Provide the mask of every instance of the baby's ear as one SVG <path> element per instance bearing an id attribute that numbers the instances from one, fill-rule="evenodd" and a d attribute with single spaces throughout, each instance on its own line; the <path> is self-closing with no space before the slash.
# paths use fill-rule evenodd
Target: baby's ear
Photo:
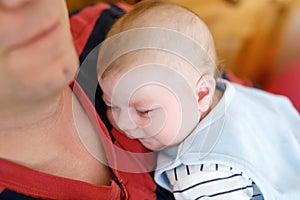
<path id="1" fill-rule="evenodd" d="M 198 103 L 198 110 L 202 113 L 206 112 L 210 107 L 212 103 L 213 97 L 214 95 L 216 82 L 213 76 L 209 75 L 205 75 L 201 76 L 197 83 L 195 88 L 195 92 Z"/>

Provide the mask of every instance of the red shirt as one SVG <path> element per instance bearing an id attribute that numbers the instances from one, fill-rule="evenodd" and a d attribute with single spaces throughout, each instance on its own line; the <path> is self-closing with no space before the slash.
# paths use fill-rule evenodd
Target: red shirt
<path id="1" fill-rule="evenodd" d="M 36 171 L 6 160 L 0 159 L 0 199 L 27 199 L 80 199 L 84 200 L 93 199 L 138 199 L 172 199 L 171 195 L 160 188 L 156 186 L 149 172 L 141 173 L 132 173 L 119 171 L 115 169 L 111 169 L 113 181 L 110 186 L 100 186 L 94 185 L 77 180 L 73 180 Z M 71 30 L 77 52 L 81 61 L 82 62 L 90 51 L 103 40 L 107 32 L 116 19 L 120 17 L 125 11 L 130 9 L 128 6 L 121 4 L 116 5 L 104 3 L 99 3 L 81 10 L 70 17 Z M 74 92 L 83 106 L 101 137 L 105 137 L 110 144 L 113 143 L 111 137 L 115 139 L 114 145 L 129 151 L 142 153 L 147 151 L 138 141 L 129 139 L 124 135 L 113 129 L 110 135 L 95 109 L 95 106 L 91 103 L 88 89 L 83 83 L 82 87 L 75 81 L 73 85 Z M 120 160 L 117 155 L 114 159 L 107 157 L 110 162 L 128 163 L 135 164 L 135 160 L 129 157 L 124 157 Z M 109 151 L 107 155 L 113 155 L 109 146 L 105 151 Z M 154 158 L 146 161 L 154 164 Z"/>
<path id="2" fill-rule="evenodd" d="M 111 169 L 113 181 L 110 186 L 100 186 L 94 185 L 80 181 L 68 179 L 36 171 L 31 169 L 0 158 L 0 198 L 5 195 L 5 192 L 12 191 L 16 195 L 21 194 L 32 197 L 44 199 L 80 199 L 84 200 L 89 199 L 97 199 L 101 200 L 114 199 L 156 199 L 155 191 L 156 187 L 149 173 L 134 173 L 120 172 L 114 169 Z M 76 95 L 95 126 L 96 129 L 102 137 L 106 137 L 111 142 L 110 136 L 108 132 L 90 101 L 81 88 L 75 81 L 73 85 L 73 90 Z M 137 152 L 144 152 L 146 151 L 139 142 L 135 140 L 131 140 L 114 130 L 114 134 L 122 140 L 123 145 L 120 143 L 116 143 L 117 146 L 124 148 L 128 147 L 133 149 Z M 133 161 L 127 160 L 128 163 Z M 108 158 L 109 162 L 112 158 Z M 112 151 L 108 153 L 111 155 Z"/>

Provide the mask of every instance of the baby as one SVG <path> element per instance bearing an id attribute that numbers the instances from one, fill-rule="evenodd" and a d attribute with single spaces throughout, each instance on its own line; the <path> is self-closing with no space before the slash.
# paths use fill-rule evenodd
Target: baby
<path id="1" fill-rule="evenodd" d="M 148 149 L 159 152 L 155 174 L 155 179 L 158 184 L 174 193 L 175 199 L 264 199 L 300 199 L 300 119 L 299 114 L 285 97 L 272 95 L 257 89 L 240 86 L 218 78 L 220 71 L 215 50 L 213 39 L 206 25 L 196 14 L 176 4 L 150 0 L 138 3 L 133 10 L 123 16 L 112 28 L 105 42 L 100 49 L 98 64 L 99 84 L 103 91 L 103 99 L 108 107 L 107 114 L 110 121 L 115 128 L 121 131 L 129 137 L 137 139 Z"/>

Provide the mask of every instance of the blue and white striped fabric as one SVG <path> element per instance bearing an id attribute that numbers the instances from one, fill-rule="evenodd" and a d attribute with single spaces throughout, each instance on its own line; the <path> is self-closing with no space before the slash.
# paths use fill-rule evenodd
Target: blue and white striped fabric
<path id="1" fill-rule="evenodd" d="M 216 164 L 201 164 L 199 165 L 182 165 L 166 172 L 168 178 L 173 189 L 173 193 L 176 199 L 194 199 L 225 200 L 223 199 L 238 200 L 263 200 L 262 194 L 253 181 L 242 172 L 236 171 L 230 167 L 222 165 Z"/>

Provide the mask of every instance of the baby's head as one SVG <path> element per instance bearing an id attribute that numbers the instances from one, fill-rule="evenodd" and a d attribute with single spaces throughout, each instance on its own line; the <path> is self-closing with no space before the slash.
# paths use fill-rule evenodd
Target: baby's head
<path id="1" fill-rule="evenodd" d="M 159 150 L 167 146 L 177 144 L 190 134 L 201 118 L 209 111 L 215 91 L 215 79 L 218 75 L 217 61 L 213 39 L 207 27 L 199 17 L 192 12 L 178 5 L 161 1 L 144 0 L 136 5 L 134 9 L 125 15 L 114 24 L 108 35 L 108 42 L 111 37 L 114 42 L 109 43 L 105 51 L 101 48 L 98 62 L 99 82 L 104 94 L 103 98 L 108 106 L 108 117 L 113 126 L 121 130 L 130 137 L 138 139 L 148 148 L 152 150 Z"/>
<path id="2" fill-rule="evenodd" d="M 202 54 L 198 55 L 200 62 L 196 70 L 200 71 L 204 74 L 213 74 L 216 78 L 219 74 L 218 64 L 213 38 L 207 26 L 196 14 L 189 10 L 176 4 L 164 1 L 154 0 L 145 0 L 135 5 L 134 9 L 119 19 L 112 27 L 107 36 L 109 38 L 126 31 L 145 28 L 156 28 L 172 30 L 193 41 L 198 45 L 195 47 L 191 46 L 189 54 L 193 54 L 193 48 L 201 48 Z M 181 41 L 167 41 L 164 43 L 171 42 L 178 43 L 178 45 L 186 45 L 181 43 Z M 111 66 L 103 76 L 104 76 L 115 68 Z M 160 39 L 161 41 L 170 36 L 169 35 L 162 39 Z M 205 66 L 213 66 L 210 68 Z"/>

